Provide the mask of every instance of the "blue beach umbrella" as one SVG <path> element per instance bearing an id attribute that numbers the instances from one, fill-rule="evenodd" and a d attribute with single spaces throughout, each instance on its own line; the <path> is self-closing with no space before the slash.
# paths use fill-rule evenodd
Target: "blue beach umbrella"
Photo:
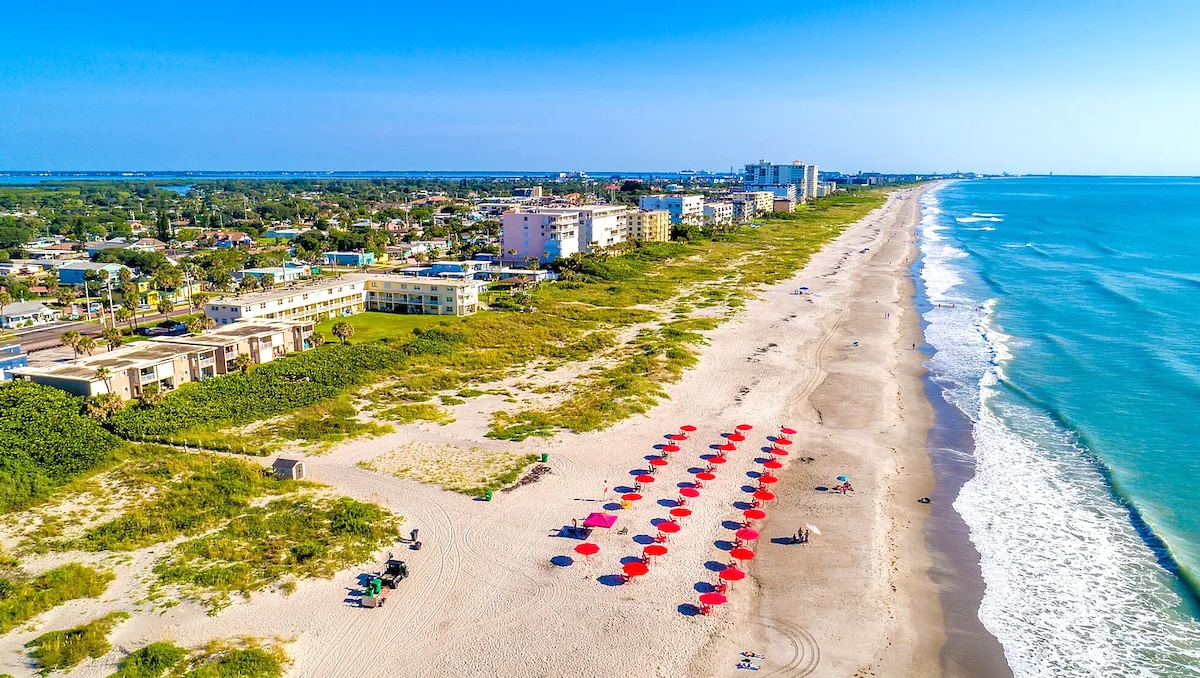
<path id="1" fill-rule="evenodd" d="M 841 482 L 849 482 L 849 478 L 845 475 L 841 475 L 836 478 L 836 479 Z"/>

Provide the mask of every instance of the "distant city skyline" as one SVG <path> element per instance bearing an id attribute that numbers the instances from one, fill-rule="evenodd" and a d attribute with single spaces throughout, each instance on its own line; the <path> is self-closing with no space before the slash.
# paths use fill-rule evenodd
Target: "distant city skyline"
<path id="1" fill-rule="evenodd" d="M 751 5 L 666 2 L 616 8 L 534 1 L 518 5 L 464 2 L 447 9 L 434 5 L 374 7 L 369 3 L 206 3 L 203 7 L 133 2 L 117 12 L 95 3 L 20 4 L 5 8 L 10 31 L 0 49 L 0 170 L 448 170 L 726 171 L 763 158 L 780 164 L 800 160 L 838 171 L 1200 175 L 1200 88 L 1192 86 L 1200 45 L 1191 33 L 1200 22 L 1200 3 L 1177 1 L 1144 6 L 1109 1 L 1052 3 L 846 2 L 810 6 L 767 0 Z"/>

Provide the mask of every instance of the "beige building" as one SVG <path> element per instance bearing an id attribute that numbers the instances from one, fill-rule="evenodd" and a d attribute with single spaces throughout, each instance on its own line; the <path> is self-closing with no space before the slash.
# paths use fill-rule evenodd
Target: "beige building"
<path id="1" fill-rule="evenodd" d="M 773 211 L 778 212 L 794 212 L 797 204 L 795 200 L 784 198 L 775 198 L 773 202 Z"/>
<path id="2" fill-rule="evenodd" d="M 659 242 L 670 241 L 671 223 L 670 213 L 665 210 L 640 210 L 632 213 L 629 218 L 629 225 L 630 239 L 636 241 Z"/>
<path id="3" fill-rule="evenodd" d="M 730 192 L 730 198 L 736 202 L 740 201 L 749 203 L 753 205 L 753 213 L 756 214 L 769 212 L 773 210 L 773 203 L 775 196 L 771 191 L 740 191 L 740 192 Z"/>
<path id="4" fill-rule="evenodd" d="M 11 371 L 14 377 L 57 388 L 73 394 L 87 397 L 113 392 L 125 400 L 139 397 L 147 386 L 155 383 L 164 392 L 233 371 L 232 363 L 238 354 L 249 354 L 253 364 L 261 364 L 291 352 L 305 350 L 314 325 L 306 323 L 248 321 L 220 328 L 200 336 L 157 338 L 118 348 L 99 355 L 83 357 L 76 361 L 43 367 L 26 367 Z M 107 371 L 107 377 L 98 373 L 101 368 Z"/>
<path id="5" fill-rule="evenodd" d="M 417 314 L 430 314 L 463 316 L 473 314 L 478 310 L 480 294 L 486 289 L 486 283 L 471 277 L 432 277 L 404 275 L 374 276 L 366 281 L 365 310 Z"/>

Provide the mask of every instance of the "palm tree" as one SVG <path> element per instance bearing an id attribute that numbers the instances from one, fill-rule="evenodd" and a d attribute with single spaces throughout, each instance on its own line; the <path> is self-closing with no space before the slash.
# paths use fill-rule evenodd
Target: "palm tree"
<path id="1" fill-rule="evenodd" d="M 102 334 L 102 339 L 111 351 L 112 350 L 122 345 L 124 341 L 124 339 L 120 331 L 113 327 L 105 329 Z"/>
<path id="2" fill-rule="evenodd" d="M 253 364 L 252 358 L 248 354 L 240 353 L 232 360 L 231 365 L 234 369 L 240 371 L 243 375 L 247 374 L 250 368 Z"/>
<path id="3" fill-rule="evenodd" d="M 109 368 L 102 366 L 95 368 L 95 374 L 96 378 L 104 382 L 106 387 L 106 392 L 111 394 L 112 390 L 111 381 L 112 374 Z"/>
<path id="4" fill-rule="evenodd" d="M 174 304 L 169 299 L 162 297 L 159 302 L 157 309 L 159 313 L 164 315 L 169 319 L 171 314 L 175 308 Z"/>
<path id="5" fill-rule="evenodd" d="M 204 293 L 197 293 L 192 295 L 191 294 L 190 303 L 191 307 L 197 311 L 202 311 L 211 298 L 211 295 Z"/>
<path id="6" fill-rule="evenodd" d="M 210 329 L 215 325 L 215 321 L 207 317 L 193 317 L 186 322 L 185 324 L 189 333 L 196 335 L 202 334 L 205 330 Z"/>
<path id="7" fill-rule="evenodd" d="M 340 321 L 333 325 L 332 330 L 333 335 L 340 339 L 344 345 L 347 343 L 349 338 L 353 336 L 354 332 L 354 328 L 348 322 Z"/>
<path id="8" fill-rule="evenodd" d="M 62 288 L 57 293 L 56 297 L 59 302 L 64 308 L 68 306 L 73 302 L 77 295 L 72 289 Z"/>
<path id="9" fill-rule="evenodd" d="M 314 333 L 308 338 L 313 348 L 317 348 L 323 345 L 326 340 L 324 335 L 318 333 Z"/>
<path id="10" fill-rule="evenodd" d="M 158 383 L 152 383 L 143 387 L 141 394 L 139 398 L 143 405 L 150 406 L 160 403 L 165 398 L 165 394 Z"/>
<path id="11" fill-rule="evenodd" d="M 78 339 L 77 344 L 78 350 L 89 356 L 91 356 L 98 343 L 94 337 L 90 336 L 83 336 Z"/>
<path id="12" fill-rule="evenodd" d="M 124 407 L 124 402 L 117 394 L 109 392 L 97 395 L 87 400 L 86 411 L 88 415 L 94 418 L 103 420 L 110 417 Z"/>
<path id="13" fill-rule="evenodd" d="M 77 361 L 78 356 L 80 349 L 80 341 L 82 337 L 78 331 L 70 330 L 62 334 L 60 338 L 63 345 L 68 346 L 73 350 L 74 360 Z"/>
<path id="14" fill-rule="evenodd" d="M 272 289 L 275 283 L 275 279 L 274 274 L 268 273 L 262 276 L 259 281 L 261 286 L 264 291 L 268 291 Z"/>
<path id="15" fill-rule="evenodd" d="M 133 320 L 134 318 L 134 312 L 127 307 L 123 307 L 114 311 L 114 319 L 119 322 L 124 322 L 128 323 L 131 333 L 134 328 Z"/>

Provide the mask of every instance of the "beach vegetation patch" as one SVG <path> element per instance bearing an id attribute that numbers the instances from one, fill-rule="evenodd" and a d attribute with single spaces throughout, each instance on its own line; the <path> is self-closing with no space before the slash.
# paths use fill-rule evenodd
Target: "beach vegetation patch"
<path id="1" fill-rule="evenodd" d="M 14 560 L 5 555 L 3 573 L 0 577 L 0 634 L 7 633 L 20 624 L 67 601 L 82 598 L 95 598 L 104 594 L 115 575 L 110 571 L 101 571 L 76 563 L 68 563 L 33 577 L 26 575 L 18 569 Z"/>
<path id="2" fill-rule="evenodd" d="M 117 672 L 111 674 L 110 678 L 162 678 L 165 674 L 181 664 L 188 655 L 188 651 L 169 642 L 164 641 L 150 644 L 133 652 L 120 662 Z"/>
<path id="3" fill-rule="evenodd" d="M 93 620 L 81 626 L 66 630 L 48 632 L 27 643 L 26 647 L 31 648 L 30 655 L 42 676 L 57 670 L 68 670 L 78 665 L 88 658 L 99 658 L 112 649 L 107 636 L 117 624 L 131 616 L 126 612 L 118 611 Z"/>
<path id="4" fill-rule="evenodd" d="M 537 461 L 537 455 L 510 451 L 484 449 L 479 447 L 464 448 L 447 445 L 434 445 L 412 442 L 404 445 L 391 452 L 368 461 L 360 462 L 359 466 L 368 470 L 438 486 L 447 490 L 471 496 L 483 496 L 489 491 L 496 491 L 516 481 L 524 470 Z"/>

